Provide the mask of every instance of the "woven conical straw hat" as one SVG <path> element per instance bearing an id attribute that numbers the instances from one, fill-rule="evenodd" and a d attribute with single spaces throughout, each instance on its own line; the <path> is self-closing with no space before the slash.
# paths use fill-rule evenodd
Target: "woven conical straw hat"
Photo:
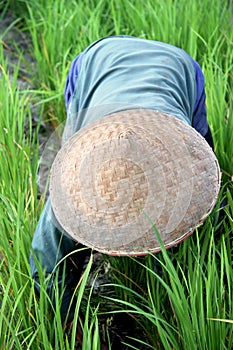
<path id="1" fill-rule="evenodd" d="M 194 129 L 183 122 L 171 116 L 152 110 L 135 109 L 116 113 L 105 117 L 83 128 L 67 141 L 58 153 L 52 167 L 50 182 L 50 193 L 53 211 L 60 225 L 74 240 L 103 253 L 114 255 L 141 255 L 151 252 L 156 252 L 161 250 L 157 232 L 166 248 L 172 247 L 190 235 L 196 227 L 204 221 L 213 208 L 217 198 L 220 186 L 220 172 L 218 162 L 213 152 L 205 140 Z"/>

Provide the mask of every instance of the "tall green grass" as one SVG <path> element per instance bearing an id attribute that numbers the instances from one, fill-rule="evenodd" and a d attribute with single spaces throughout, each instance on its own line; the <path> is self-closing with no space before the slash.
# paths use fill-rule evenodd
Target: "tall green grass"
<path id="1" fill-rule="evenodd" d="M 149 256 L 144 263 L 140 261 L 126 262 L 122 264 L 118 261 L 111 262 L 118 269 L 114 269 L 118 283 L 114 285 L 120 298 L 103 297 L 121 305 L 127 312 L 136 316 L 140 325 L 143 325 L 144 333 L 153 349 L 230 349 L 233 343 L 233 330 L 232 325 L 223 322 L 232 319 L 232 253 L 231 230 L 227 229 L 224 236 L 216 240 L 214 236 L 215 232 L 209 219 L 201 231 L 186 240 L 184 246 L 176 251 L 167 252 L 163 249 L 158 261 L 162 264 L 162 274 L 155 271 L 153 261 L 159 257 Z M 129 271 L 129 264 L 140 264 L 133 283 L 127 282 L 126 271 Z M 215 317 L 222 320 L 222 322 L 213 321 Z M 121 276 L 124 270 L 124 278 Z"/>
<path id="2" fill-rule="evenodd" d="M 145 349 L 231 349 L 233 345 L 233 325 L 229 321 L 233 320 L 233 295 L 232 250 L 233 214 L 233 115 L 232 110 L 233 90 L 232 67 L 233 63 L 232 44 L 233 39 L 231 2 L 223 1 L 148 0 L 144 1 L 103 0 L 95 1 L 69 1 L 19 0 L 0 3 L 3 17 L 7 8 L 16 15 L 18 29 L 28 34 L 31 41 L 29 50 L 36 63 L 35 70 L 29 73 L 35 89 L 20 91 L 17 81 L 21 74 L 20 61 L 23 57 L 18 49 L 19 64 L 15 66 L 13 75 L 9 74 L 9 64 L 3 54 L 6 37 L 1 35 L 0 62 L 0 265 L 0 349 L 76 349 L 75 333 L 80 309 L 85 312 L 83 349 L 100 349 L 100 336 L 103 326 L 100 321 L 108 311 L 112 316 L 125 312 L 135 323 L 135 333 L 130 336 L 138 340 L 124 339 L 129 348 L 140 349 L 143 343 Z M 32 236 L 43 205 L 43 198 L 38 197 L 36 183 L 39 145 L 38 134 L 42 119 L 56 127 L 65 119 L 63 92 L 67 72 L 72 59 L 89 44 L 100 37 L 118 34 L 133 35 L 167 42 L 181 47 L 198 60 L 205 73 L 208 116 L 215 143 L 215 149 L 223 174 L 224 186 L 215 209 L 205 224 L 175 249 L 168 251 L 163 250 L 159 255 L 142 258 L 114 258 L 104 257 L 109 266 L 112 283 L 100 290 L 99 294 L 94 294 L 88 279 L 92 264 L 91 258 L 76 291 L 78 298 L 74 322 L 69 335 L 64 331 L 59 312 L 60 298 L 56 282 L 54 287 L 58 305 L 51 316 L 52 306 L 46 291 L 46 278 L 41 270 L 40 275 L 42 290 L 39 300 L 36 295 L 29 270 L 28 260 Z M 219 223 L 218 218 L 222 197 L 226 200 L 226 219 Z M 40 117 L 36 129 L 32 121 L 32 106 L 37 106 Z M 111 332 L 111 326 L 104 324 L 107 331 Z M 161 265 L 161 273 L 156 263 L 157 259 Z"/>

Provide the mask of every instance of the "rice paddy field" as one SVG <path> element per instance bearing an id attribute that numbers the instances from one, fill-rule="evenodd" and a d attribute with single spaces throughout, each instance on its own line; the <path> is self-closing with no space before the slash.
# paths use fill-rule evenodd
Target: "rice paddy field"
<path id="1" fill-rule="evenodd" d="M 75 350 L 124 349 L 224 350 L 233 348 L 233 138 L 233 7 L 231 1 L 219 0 L 139 0 L 53 0 L 10 0 L 0 2 L 0 235 L 0 350 L 43 349 Z M 59 311 L 61 300 L 56 280 L 54 284 L 56 307 L 52 305 L 46 290 L 47 281 L 41 269 L 40 274 L 41 289 L 40 298 L 35 292 L 28 261 L 33 234 L 46 197 L 40 193 L 36 182 L 38 166 L 42 145 L 53 131 L 65 120 L 66 116 L 63 94 L 67 72 L 74 57 L 91 43 L 101 37 L 124 34 L 166 42 L 181 47 L 198 61 L 205 75 L 208 120 L 214 138 L 215 150 L 222 172 L 222 186 L 216 206 L 206 222 L 176 248 L 167 251 L 162 247 L 161 253 L 141 258 L 126 258 L 100 256 L 91 252 L 83 267 L 83 272 L 75 290 L 77 298 L 74 321 L 68 328 L 62 323 Z M 81 324 L 83 334 L 82 343 L 78 342 L 76 335 L 81 313 L 83 315 Z"/>

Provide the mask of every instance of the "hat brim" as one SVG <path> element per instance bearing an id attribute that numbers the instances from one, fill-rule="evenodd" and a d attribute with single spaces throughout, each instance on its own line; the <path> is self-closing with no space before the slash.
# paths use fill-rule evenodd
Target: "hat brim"
<path id="1" fill-rule="evenodd" d="M 170 248 L 186 238 L 204 221 L 214 207 L 219 192 L 221 175 L 217 159 L 204 138 L 191 127 L 178 119 L 166 114 L 151 110 L 135 109 L 116 113 L 102 118 L 78 131 L 75 135 L 68 140 L 58 153 L 52 167 L 50 181 L 50 192 L 52 207 L 57 220 L 61 226 L 74 240 L 103 253 L 114 255 L 141 255 L 161 250 L 161 246 L 157 231 L 166 249 Z"/>

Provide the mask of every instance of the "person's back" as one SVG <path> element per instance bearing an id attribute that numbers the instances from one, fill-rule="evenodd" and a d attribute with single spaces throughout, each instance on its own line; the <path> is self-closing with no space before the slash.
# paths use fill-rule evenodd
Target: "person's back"
<path id="1" fill-rule="evenodd" d="M 111 37 L 102 39 L 89 46 L 83 53 L 81 59 L 81 63 L 71 106 L 71 118 L 74 122 L 74 115 L 85 110 L 75 121 L 75 131 L 104 115 L 126 109 L 135 108 L 143 108 L 157 110 L 174 116 L 182 120 L 191 125 L 196 97 L 196 93 L 195 70 L 192 59 L 186 52 L 172 45 L 160 42 L 123 36 L 125 37 Z"/>

